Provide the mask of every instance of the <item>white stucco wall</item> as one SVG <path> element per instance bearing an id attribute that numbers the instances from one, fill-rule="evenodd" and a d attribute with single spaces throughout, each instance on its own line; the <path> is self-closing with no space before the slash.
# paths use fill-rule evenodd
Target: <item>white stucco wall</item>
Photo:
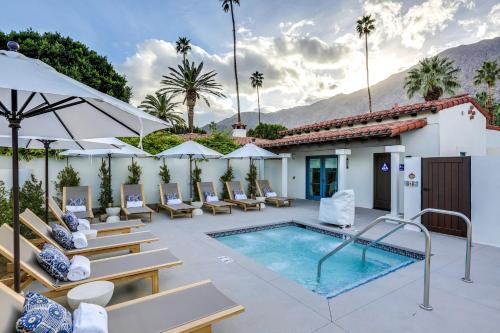
<path id="1" fill-rule="evenodd" d="M 499 156 L 500 154 L 500 131 L 498 130 L 487 130 L 486 132 L 487 148 L 487 155 L 495 155 Z"/>
<path id="2" fill-rule="evenodd" d="M 498 217 L 498 205 L 500 198 L 500 156 L 487 156 L 475 157 L 474 155 L 471 159 L 471 208 L 472 214 L 471 219 L 473 226 L 473 241 L 479 243 L 500 247 L 500 225 Z"/>
<path id="3" fill-rule="evenodd" d="M 427 119 L 427 125 L 420 129 L 403 133 L 401 136 L 401 144 L 405 146 L 405 156 L 435 157 L 440 155 L 439 123 L 437 115 L 430 115 Z"/>
<path id="4" fill-rule="evenodd" d="M 98 169 L 100 165 L 101 158 L 73 157 L 68 160 L 79 173 L 82 185 L 91 185 L 93 193 L 93 206 L 98 207 L 97 199 L 99 191 L 99 187 L 100 181 L 98 177 Z M 149 158 L 136 159 L 143 168 L 142 179 L 144 186 L 146 199 L 148 203 L 155 203 L 159 202 L 159 188 L 160 178 L 158 174 L 162 161 Z M 189 197 L 188 183 L 189 173 L 189 165 L 188 160 L 172 159 L 167 159 L 166 162 L 169 167 L 171 176 L 171 182 L 179 182 L 184 199 Z M 119 203 L 119 186 L 126 181 L 128 174 L 127 168 L 131 161 L 131 158 L 112 158 L 112 183 L 115 205 Z M 214 181 L 219 191 L 223 189 L 218 178 L 225 172 L 227 163 L 225 160 L 212 160 L 200 163 L 203 181 Z M 44 159 L 35 159 L 28 162 L 24 161 L 20 161 L 20 167 L 23 169 L 30 169 L 37 178 L 44 181 Z M 249 161 L 245 160 L 233 160 L 230 162 L 233 167 L 235 175 L 235 179 L 243 181 L 245 189 L 247 185 L 244 179 L 248 170 Z M 53 182 L 56 178 L 57 174 L 66 165 L 66 160 L 56 160 L 50 159 L 50 190 L 55 193 Z M 0 173 L 1 177 L 6 177 L 7 183 L 11 184 L 11 157 L 0 157 L 0 169 L 7 170 Z M 279 181 L 278 188 L 282 184 Z"/>
<path id="5" fill-rule="evenodd" d="M 468 112 L 472 104 L 467 103 L 443 110 L 437 113 L 439 117 L 440 137 L 440 156 L 444 157 L 451 156 L 460 156 L 460 152 L 465 152 L 467 156 L 482 156 L 486 155 L 487 148 L 486 123 L 486 119 L 478 110 L 474 108 L 475 114 L 471 120 Z"/>

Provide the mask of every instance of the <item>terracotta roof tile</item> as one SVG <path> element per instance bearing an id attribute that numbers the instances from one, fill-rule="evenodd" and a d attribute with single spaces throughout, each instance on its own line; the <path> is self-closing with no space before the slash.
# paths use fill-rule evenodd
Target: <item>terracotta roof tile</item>
<path id="1" fill-rule="evenodd" d="M 332 142 L 342 140 L 347 140 L 382 137 L 393 137 L 405 132 L 421 128 L 427 125 L 427 121 L 424 117 L 419 119 L 405 120 L 387 123 L 370 125 L 352 128 L 343 128 L 334 130 L 318 132 L 307 134 L 288 137 L 275 140 L 271 140 L 267 142 L 258 145 L 262 147 L 270 147 L 285 146 L 324 142 Z"/>
<path id="2" fill-rule="evenodd" d="M 488 119 L 491 117 L 489 113 L 484 110 L 478 102 L 467 94 L 464 94 L 438 100 L 401 106 L 397 105 L 390 109 L 341 118 L 332 119 L 317 123 L 294 128 L 279 132 L 284 136 L 323 130 L 333 129 L 356 124 L 363 124 L 373 120 L 397 119 L 401 115 L 408 115 L 417 114 L 421 112 L 435 112 L 458 105 L 468 103 L 472 104 Z"/>

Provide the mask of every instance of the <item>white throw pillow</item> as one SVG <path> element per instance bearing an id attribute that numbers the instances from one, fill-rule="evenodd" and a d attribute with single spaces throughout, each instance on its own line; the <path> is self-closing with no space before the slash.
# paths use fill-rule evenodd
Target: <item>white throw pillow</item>
<path id="1" fill-rule="evenodd" d="M 215 195 L 213 196 L 207 196 L 206 199 L 207 202 L 215 202 L 219 201 L 219 198 Z"/>
<path id="2" fill-rule="evenodd" d="M 65 207 L 67 211 L 75 213 L 76 212 L 85 212 L 86 210 L 86 206 L 74 206 L 66 205 L 66 207 Z"/>
<path id="3" fill-rule="evenodd" d="M 133 208 L 142 207 L 143 205 L 143 201 L 127 201 L 126 206 L 128 208 Z"/>
<path id="4" fill-rule="evenodd" d="M 182 203 L 182 200 L 180 199 L 171 199 L 167 201 L 167 204 L 170 205 L 177 205 Z"/>
<path id="5" fill-rule="evenodd" d="M 266 195 L 266 197 L 270 198 L 271 197 L 277 197 L 277 193 L 275 192 L 267 192 Z"/>
<path id="6" fill-rule="evenodd" d="M 246 194 L 242 193 L 244 194 L 235 194 L 235 200 L 246 200 L 247 198 Z"/>

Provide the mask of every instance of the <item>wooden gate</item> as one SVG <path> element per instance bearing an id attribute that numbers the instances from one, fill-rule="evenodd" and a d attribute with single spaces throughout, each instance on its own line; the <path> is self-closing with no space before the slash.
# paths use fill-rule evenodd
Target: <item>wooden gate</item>
<path id="1" fill-rule="evenodd" d="M 470 218 L 471 216 L 471 161 L 470 157 L 445 157 L 441 158 L 422 158 L 422 209 L 429 208 L 434 208 L 461 212 Z M 456 217 L 434 214 L 427 214 L 422 217 L 422 222 L 429 230 L 447 234 L 466 237 L 466 226 L 460 218 Z"/>

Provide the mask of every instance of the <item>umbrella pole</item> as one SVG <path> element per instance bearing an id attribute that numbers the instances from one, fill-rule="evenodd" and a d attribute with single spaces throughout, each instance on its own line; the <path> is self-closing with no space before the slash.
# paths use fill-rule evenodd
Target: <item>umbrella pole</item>
<path id="1" fill-rule="evenodd" d="M 43 144 L 44 144 L 45 162 L 45 222 L 48 223 L 48 211 L 49 191 L 49 152 L 50 142 L 48 141 L 44 141 Z"/>
<path id="2" fill-rule="evenodd" d="M 108 154 L 108 163 L 109 179 L 109 192 L 111 196 L 111 198 L 113 197 L 112 192 L 112 187 L 111 182 L 112 178 L 111 173 L 111 154 Z M 108 203 L 109 204 L 112 202 Z"/>
<path id="3" fill-rule="evenodd" d="M 17 114 L 18 110 L 18 94 L 17 90 L 11 90 L 11 117 L 9 120 L 9 126 L 12 130 L 12 136 L 11 134 L 13 155 L 12 156 L 13 184 L 13 213 L 14 247 L 14 289 L 18 294 L 20 291 L 20 231 L 19 215 L 20 211 L 19 204 L 19 176 L 18 143 L 18 133 L 21 120 L 19 119 Z"/>
<path id="4" fill-rule="evenodd" d="M 194 199 L 193 198 L 193 191 L 192 174 L 192 155 L 189 155 L 189 175 L 190 193 L 190 200 Z"/>

